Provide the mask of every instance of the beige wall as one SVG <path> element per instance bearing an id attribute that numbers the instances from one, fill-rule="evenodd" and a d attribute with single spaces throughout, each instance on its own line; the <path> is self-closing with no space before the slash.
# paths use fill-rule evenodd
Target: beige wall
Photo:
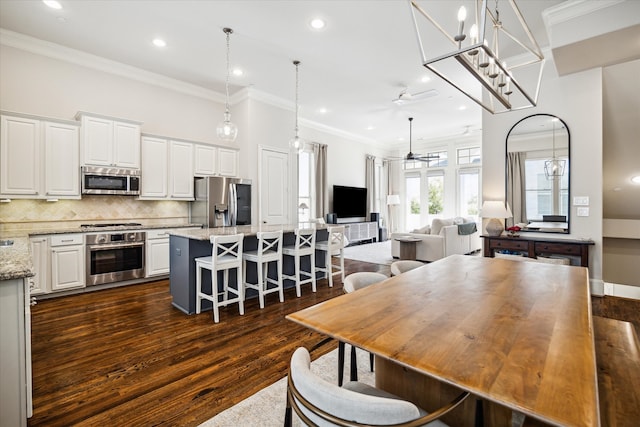
<path id="1" fill-rule="evenodd" d="M 590 201 L 590 215 L 586 217 L 577 217 L 575 205 L 570 205 L 570 235 L 553 235 L 559 238 L 592 239 L 596 244 L 590 248 L 590 265 L 589 274 L 591 282 L 592 293 L 602 295 L 604 291 L 602 276 L 603 221 L 602 138 L 602 122 L 603 118 L 602 105 L 602 69 L 598 68 L 562 77 L 558 77 L 552 60 L 548 54 L 539 100 L 537 107 L 519 111 L 496 115 L 483 112 L 483 200 L 505 200 L 505 141 L 510 128 L 519 120 L 532 114 L 541 113 L 556 115 L 566 122 L 571 135 L 571 185 L 570 194 L 572 198 L 576 196 L 588 196 Z"/>
<path id="2" fill-rule="evenodd" d="M 640 260 L 640 239 L 604 238 L 603 261 L 603 275 L 607 283 L 621 284 L 640 287 L 640 268 L 638 264 Z"/>

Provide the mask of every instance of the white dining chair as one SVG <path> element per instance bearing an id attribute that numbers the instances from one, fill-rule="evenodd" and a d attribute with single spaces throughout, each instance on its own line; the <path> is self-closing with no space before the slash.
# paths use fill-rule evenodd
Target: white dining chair
<path id="1" fill-rule="evenodd" d="M 419 261 L 407 260 L 399 260 L 392 263 L 390 267 L 390 271 L 392 276 L 396 276 L 411 270 L 425 265 L 425 263 Z"/>
<path id="2" fill-rule="evenodd" d="M 195 258 L 196 268 L 196 314 L 200 314 L 202 300 L 212 301 L 214 323 L 219 323 L 219 308 L 234 303 L 238 303 L 240 315 L 244 315 L 244 303 L 242 257 L 244 234 L 236 234 L 235 235 L 211 236 L 212 252 L 211 256 Z M 202 270 L 211 270 L 211 295 L 202 290 Z M 236 288 L 231 287 L 229 281 L 229 272 L 234 269 L 237 273 Z M 223 274 L 221 290 L 218 281 L 218 274 L 221 270 Z M 233 293 L 233 298 L 228 296 Z"/>

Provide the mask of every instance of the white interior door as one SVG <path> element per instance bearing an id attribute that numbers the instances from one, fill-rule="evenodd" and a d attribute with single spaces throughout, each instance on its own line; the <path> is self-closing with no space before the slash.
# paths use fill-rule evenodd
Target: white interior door
<path id="1" fill-rule="evenodd" d="M 259 211 L 260 217 L 259 222 L 266 224 L 289 224 L 289 200 L 290 196 L 289 185 L 289 152 L 270 148 L 260 147 L 260 207 Z"/>

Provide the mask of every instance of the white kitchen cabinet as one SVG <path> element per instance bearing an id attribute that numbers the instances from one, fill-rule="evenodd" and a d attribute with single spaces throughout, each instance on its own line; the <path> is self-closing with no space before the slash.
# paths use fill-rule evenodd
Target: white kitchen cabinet
<path id="1" fill-rule="evenodd" d="M 82 165 L 88 165 L 112 167 L 140 168 L 140 127 L 141 123 L 137 122 L 80 112 L 75 117 L 80 120 L 82 132 L 81 155 Z"/>
<path id="2" fill-rule="evenodd" d="M 84 236 L 81 234 L 64 234 L 51 236 L 50 241 L 51 283 L 51 291 L 57 291 L 71 289 L 81 288 L 85 286 L 85 253 Z"/>
<path id="3" fill-rule="evenodd" d="M 48 199 L 57 198 L 80 199 L 79 162 L 79 136 L 78 125 L 72 122 L 53 121 L 35 116 L 18 115 L 2 115 L 2 137 L 0 159 L 1 163 L 0 184 L 0 193 L 3 198 L 15 198 Z"/>
<path id="4" fill-rule="evenodd" d="M 43 188 L 45 198 L 80 198 L 79 157 L 79 126 L 45 121 L 43 125 L 44 139 L 44 163 L 45 167 Z"/>
<path id="5" fill-rule="evenodd" d="M 217 171 L 217 166 L 216 162 L 217 158 L 217 147 L 199 144 L 194 144 L 194 176 L 208 176 L 215 175 Z"/>
<path id="6" fill-rule="evenodd" d="M 173 199 L 194 200 L 193 148 L 193 144 L 188 142 L 170 140 L 169 143 L 169 197 Z"/>
<path id="7" fill-rule="evenodd" d="M 145 277 L 169 274 L 170 262 L 169 235 L 169 229 L 163 229 L 161 230 L 147 230 L 146 235 L 146 242 Z"/>
<path id="8" fill-rule="evenodd" d="M 229 149 L 220 147 L 218 150 L 218 167 L 217 174 L 221 176 L 236 177 L 238 176 L 238 170 L 239 154 L 237 150 Z"/>
<path id="9" fill-rule="evenodd" d="M 140 198 L 164 199 L 168 197 L 168 140 L 149 136 L 143 136 L 141 139 L 141 191 Z"/>
<path id="10" fill-rule="evenodd" d="M 32 416 L 31 355 L 31 318 L 29 302 L 28 280 L 20 278 L 0 281 L 0 345 L 0 369 L 2 376 L 0 383 L 0 426 L 27 426 L 27 418 Z"/>
<path id="11" fill-rule="evenodd" d="M 0 193 L 3 197 L 12 196 L 25 196 L 33 198 L 38 198 L 40 191 L 40 174 L 41 166 L 40 162 L 41 138 L 40 128 L 41 124 L 40 120 L 15 116 L 2 115 L 0 126 L 1 130 L 0 145 Z"/>
<path id="12" fill-rule="evenodd" d="M 30 238 L 32 261 L 35 276 L 28 279 L 31 285 L 30 290 L 32 295 L 36 295 L 45 294 L 50 292 L 49 279 L 49 251 L 48 238 L 45 236 L 39 236 Z"/>

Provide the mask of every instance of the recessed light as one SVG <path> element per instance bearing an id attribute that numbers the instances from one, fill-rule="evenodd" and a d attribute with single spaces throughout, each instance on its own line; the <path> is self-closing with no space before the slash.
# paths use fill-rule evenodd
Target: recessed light
<path id="1" fill-rule="evenodd" d="M 368 130 L 374 130 L 375 128 L 374 126 L 370 125 L 365 129 Z"/>
<path id="2" fill-rule="evenodd" d="M 315 18 L 310 21 L 311 28 L 318 30 L 323 29 L 326 25 L 325 21 L 323 19 L 319 18 Z"/>
<path id="3" fill-rule="evenodd" d="M 402 137 L 400 137 L 396 140 L 400 141 L 404 141 L 404 138 Z"/>
<path id="4" fill-rule="evenodd" d="M 463 111 L 467 109 L 467 106 L 466 105 L 462 105 L 457 108 L 461 111 Z"/>
<path id="5" fill-rule="evenodd" d="M 430 76 L 423 76 L 420 81 L 424 83 L 425 83 L 431 80 Z"/>
<path id="6" fill-rule="evenodd" d="M 62 9 L 62 6 L 58 1 L 54 0 L 43 0 L 43 3 L 47 6 L 53 9 L 60 10 L 58 9 Z"/>
<path id="7" fill-rule="evenodd" d="M 163 39 L 157 38 L 156 38 L 153 40 L 153 44 L 157 47 L 166 47 L 166 43 Z"/>
<path id="8" fill-rule="evenodd" d="M 232 71 L 232 73 L 234 76 L 238 76 L 238 77 L 243 75 L 244 73 L 242 69 L 238 68 L 234 68 Z"/>
<path id="9" fill-rule="evenodd" d="M 631 181 L 635 184 L 640 184 L 640 175 L 636 176 L 635 176 L 631 178 Z"/>
<path id="10" fill-rule="evenodd" d="M 329 111 L 325 108 L 319 108 L 318 111 L 321 114 L 325 114 Z"/>

